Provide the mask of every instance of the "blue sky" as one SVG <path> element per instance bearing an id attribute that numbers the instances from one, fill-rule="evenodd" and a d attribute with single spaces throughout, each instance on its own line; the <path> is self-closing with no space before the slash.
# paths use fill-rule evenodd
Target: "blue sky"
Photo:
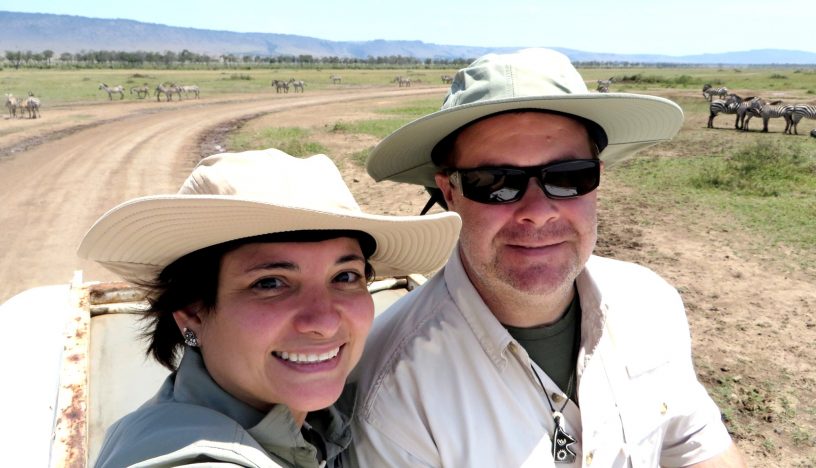
<path id="1" fill-rule="evenodd" d="M 636 0 L 441 0 L 239 0 L 220 1 L 183 0 L 3 0 L 0 9 L 8 11 L 64 14 L 103 18 L 119 18 L 177 26 L 245 32 L 294 34 L 336 41 L 395 40 L 419 40 L 435 44 L 496 47 L 547 46 L 596 52 L 683 55 L 774 48 L 816 52 L 816 10 L 814 0 L 788 0 L 782 3 L 763 0 L 686 0 L 682 1 Z"/>

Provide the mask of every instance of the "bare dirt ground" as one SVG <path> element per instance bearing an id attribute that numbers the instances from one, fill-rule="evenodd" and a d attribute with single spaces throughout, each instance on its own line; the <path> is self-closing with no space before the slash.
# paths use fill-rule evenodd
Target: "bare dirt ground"
<path id="1" fill-rule="evenodd" d="M 73 270 L 82 269 L 87 280 L 109 280 L 115 277 L 91 263 L 77 259 L 74 252 L 84 232 L 99 215 L 120 202 L 139 195 L 174 192 L 199 157 L 220 151 L 222 133 L 235 126 L 229 122 L 254 117 L 243 124 L 249 129 L 273 125 L 324 128 L 336 122 L 368 118 L 377 107 L 389 107 L 413 97 L 443 95 L 442 87 L 405 89 L 387 88 L 284 95 L 224 98 L 177 103 L 131 102 L 44 108 L 41 121 L 0 120 L 0 188 L 0 302 L 27 288 L 70 281 Z M 677 286 L 686 301 L 699 375 L 723 408 L 729 425 L 750 466 L 814 466 L 816 462 L 816 384 L 816 273 L 799 267 L 786 253 L 763 249 L 752 236 L 729 228 L 729 222 L 693 204 L 669 210 L 616 181 L 612 171 L 602 184 L 599 253 L 648 265 Z M 423 191 L 411 186 L 389 183 L 375 184 L 351 155 L 376 143 L 373 137 L 324 132 L 316 137 L 329 149 L 364 210 L 383 214 L 417 214 L 426 201 Z M 706 123 L 695 121 L 686 124 L 697 129 Z"/>

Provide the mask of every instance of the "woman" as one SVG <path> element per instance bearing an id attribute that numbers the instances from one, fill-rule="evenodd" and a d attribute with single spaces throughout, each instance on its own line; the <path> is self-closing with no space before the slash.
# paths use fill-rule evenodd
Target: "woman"
<path id="1" fill-rule="evenodd" d="M 96 466 L 174 466 L 198 463 L 229 463 L 242 466 L 341 466 L 350 440 L 347 415 L 333 405 L 342 393 L 347 376 L 360 357 L 375 311 L 366 285 L 374 270 L 383 275 L 432 271 L 442 265 L 456 241 L 460 222 L 457 216 L 446 214 L 422 217 L 390 217 L 362 213 L 333 163 L 323 154 L 300 160 L 274 149 L 212 156 L 201 161 L 177 194 L 145 197 L 125 202 L 102 216 L 84 237 L 78 255 L 98 261 L 127 280 L 150 289 L 150 324 L 146 332 L 149 354 L 173 371 L 153 399 L 109 428 Z"/>

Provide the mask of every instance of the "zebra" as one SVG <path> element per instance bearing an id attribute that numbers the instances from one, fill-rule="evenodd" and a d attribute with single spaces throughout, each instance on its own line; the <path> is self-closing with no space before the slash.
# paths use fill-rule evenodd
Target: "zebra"
<path id="1" fill-rule="evenodd" d="M 339 75 L 333 74 L 330 77 L 331 82 L 332 80 L 332 84 L 340 84 L 342 80 L 342 77 Z"/>
<path id="2" fill-rule="evenodd" d="M 182 85 L 178 86 L 179 96 L 180 96 L 181 92 L 185 92 L 185 96 L 189 96 L 189 93 L 193 93 L 196 99 L 200 98 L 199 97 L 200 89 L 197 85 Z"/>
<path id="3" fill-rule="evenodd" d="M 21 113 L 22 118 L 22 109 L 26 109 L 28 113 L 30 119 L 32 118 L 36 119 L 38 116 L 41 117 L 40 110 L 40 100 L 34 96 L 34 95 L 30 90 L 27 97 L 20 103 Z"/>
<path id="4" fill-rule="evenodd" d="M 756 99 L 751 103 L 750 110 L 747 114 L 742 130 L 747 132 L 750 119 L 754 116 L 761 117 L 763 121 L 763 128 L 762 132 L 768 132 L 768 121 L 772 118 L 784 117 L 786 124 L 785 133 L 788 133 L 791 125 L 791 118 L 789 112 L 793 106 L 784 104 L 779 100 L 767 103 L 760 99 Z"/>
<path id="5" fill-rule="evenodd" d="M 164 94 L 167 102 L 172 101 L 172 95 L 177 92 L 180 101 L 181 99 L 181 93 L 179 89 L 173 84 L 168 85 L 161 83 L 155 87 L 155 93 L 158 102 L 160 101 L 161 94 Z"/>
<path id="6" fill-rule="evenodd" d="M 284 81 L 278 80 L 273 80 L 272 84 L 276 89 L 276 93 L 285 92 L 283 93 L 288 93 L 289 89 L 289 83 Z"/>
<path id="7" fill-rule="evenodd" d="M 603 93 L 609 92 L 608 91 L 609 87 L 614 81 L 614 77 L 610 77 L 609 79 L 605 80 L 597 80 L 597 91 Z"/>
<path id="8" fill-rule="evenodd" d="M 112 94 L 120 94 L 120 100 L 124 98 L 124 87 L 120 85 L 117 85 L 113 87 L 110 87 L 104 83 L 100 83 L 98 90 L 103 90 L 107 92 L 111 101 L 112 99 Z"/>
<path id="9" fill-rule="evenodd" d="M 720 98 L 726 98 L 729 93 L 728 89 L 725 87 L 714 88 L 709 84 L 704 84 L 702 92 L 705 99 L 712 102 L 713 96 L 720 96 Z"/>
<path id="10" fill-rule="evenodd" d="M 411 79 L 407 77 L 400 76 L 398 75 L 391 81 L 398 83 L 398 86 L 401 87 L 405 86 L 406 87 L 410 87 L 411 85 Z"/>
<path id="11" fill-rule="evenodd" d="M 146 85 L 142 85 L 144 86 L 131 87 L 130 89 L 130 93 L 132 96 L 135 92 L 140 100 L 145 98 L 149 95 L 150 91 L 149 87 Z"/>
<path id="12" fill-rule="evenodd" d="M 17 114 L 17 110 L 19 106 L 19 103 L 16 97 L 9 93 L 5 93 L 5 105 L 8 109 L 9 113 L 9 118 L 15 118 Z M 21 112 L 22 115 L 22 109 Z"/>
<path id="13" fill-rule="evenodd" d="M 295 92 L 298 92 L 298 89 L 300 89 L 300 92 L 304 92 L 305 83 L 301 80 L 296 80 L 292 77 L 288 82 L 287 84 L 293 87 Z"/>
<path id="14" fill-rule="evenodd" d="M 793 134 L 798 134 L 797 127 L 802 118 L 816 119 L 816 105 L 810 104 L 797 104 L 792 107 L 790 113 L 791 125 Z M 789 127 L 787 133 L 792 132 Z"/>
<path id="15" fill-rule="evenodd" d="M 445 74 L 440 77 L 443 84 L 451 84 L 453 80 L 453 78 L 451 75 Z"/>
<path id="16" fill-rule="evenodd" d="M 737 114 L 738 109 L 745 100 L 734 94 L 730 94 L 726 100 L 712 100 L 710 106 L 710 114 L 707 127 L 710 128 L 715 128 L 713 125 L 713 120 L 719 113 L 728 114 Z M 735 121 L 735 128 L 739 128 L 738 126 L 739 120 Z M 737 118 L 739 118 L 738 114 Z"/>

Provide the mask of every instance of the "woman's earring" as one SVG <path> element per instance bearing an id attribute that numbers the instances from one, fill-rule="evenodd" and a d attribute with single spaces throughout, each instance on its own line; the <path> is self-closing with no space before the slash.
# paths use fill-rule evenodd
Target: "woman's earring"
<path id="1" fill-rule="evenodd" d="M 194 347 L 199 347 L 199 342 L 195 332 L 185 327 L 183 330 L 183 334 L 184 342 L 187 346 Z"/>

